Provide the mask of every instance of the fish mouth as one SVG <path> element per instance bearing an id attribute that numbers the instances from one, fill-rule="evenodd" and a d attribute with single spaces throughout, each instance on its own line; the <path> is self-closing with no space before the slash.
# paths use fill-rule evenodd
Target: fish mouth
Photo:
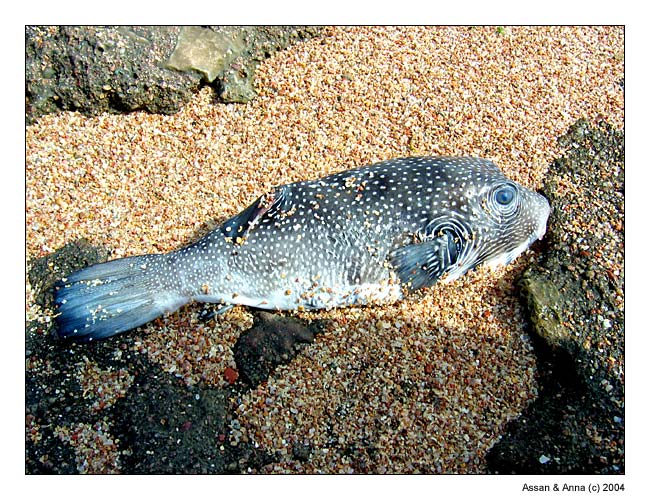
<path id="1" fill-rule="evenodd" d="M 536 233 L 532 235 L 529 243 L 532 243 L 537 240 L 542 240 L 547 230 L 547 226 L 548 220 L 552 212 L 552 208 L 549 203 L 547 199 L 540 193 L 535 193 L 538 197 L 539 202 L 541 215 Z"/>
<path id="2" fill-rule="evenodd" d="M 538 240 L 542 240 L 546 233 L 547 229 L 547 219 L 543 219 L 538 224 L 536 232 L 531 235 L 528 240 L 528 246 Z"/>

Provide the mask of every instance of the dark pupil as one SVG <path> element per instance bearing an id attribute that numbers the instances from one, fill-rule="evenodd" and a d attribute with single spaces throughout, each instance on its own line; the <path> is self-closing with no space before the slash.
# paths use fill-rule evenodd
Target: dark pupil
<path id="1" fill-rule="evenodd" d="M 513 200 L 514 192 L 512 188 L 508 186 L 500 189 L 496 193 L 496 200 L 499 204 L 503 205 L 507 205 Z"/>

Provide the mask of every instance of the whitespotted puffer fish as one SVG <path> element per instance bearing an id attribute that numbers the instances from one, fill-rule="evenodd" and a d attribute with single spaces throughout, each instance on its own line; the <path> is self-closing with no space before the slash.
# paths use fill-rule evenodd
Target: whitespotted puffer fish
<path id="1" fill-rule="evenodd" d="M 393 302 L 418 289 L 453 280 L 479 265 L 506 265 L 544 235 L 551 207 L 543 196 L 507 179 L 491 161 L 466 157 L 415 157 L 390 160 L 321 178 L 277 187 L 197 242 L 171 253 L 128 257 L 94 265 L 74 273 L 55 285 L 58 337 L 83 341 L 105 338 L 139 326 L 194 301 L 277 310 L 311 310 Z"/>

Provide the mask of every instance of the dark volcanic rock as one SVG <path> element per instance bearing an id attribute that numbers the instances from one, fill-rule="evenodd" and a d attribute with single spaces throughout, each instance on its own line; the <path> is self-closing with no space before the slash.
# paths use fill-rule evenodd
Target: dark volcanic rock
<path id="1" fill-rule="evenodd" d="M 311 343 L 320 326 L 316 324 L 309 325 L 293 317 L 285 317 L 261 311 L 256 313 L 255 320 L 253 327 L 242 333 L 234 347 L 233 351 L 239 372 L 245 381 L 255 386 L 266 380 L 275 368 L 282 364 L 286 364 L 298 354 L 298 343 Z"/>
<path id="2" fill-rule="evenodd" d="M 142 109 L 155 113 L 171 114 L 180 110 L 183 104 L 189 100 L 200 85 L 201 77 L 198 73 L 172 71 L 162 66 L 174 49 L 180 27 L 133 27 L 129 26 L 111 27 L 54 27 L 26 27 L 26 77 L 27 117 L 33 119 L 43 114 L 63 110 L 71 110 L 93 115 L 105 112 L 123 112 Z"/>
<path id="3" fill-rule="evenodd" d="M 230 434 L 229 423 L 234 420 L 229 416 L 231 394 L 227 391 L 200 386 L 191 388 L 147 362 L 137 373 L 135 381 L 125 397 L 117 402 L 112 412 L 114 422 L 112 430 L 124 451 L 121 461 L 122 471 L 141 474 L 162 473 L 210 473 L 241 472 L 249 468 L 258 468 L 272 461 L 271 457 L 249 444 L 238 442 L 233 444 L 226 437 Z"/>
<path id="4" fill-rule="evenodd" d="M 78 111 L 88 115 L 110 112 L 115 113 L 144 110 L 154 113 L 171 114 L 178 112 L 203 84 L 213 84 L 224 102 L 245 102 L 256 96 L 252 83 L 255 70 L 261 61 L 291 44 L 320 34 L 321 28 L 303 27 L 252 27 L 94 26 L 83 27 L 27 26 L 26 31 L 26 115 L 28 123 L 44 114 L 64 110 Z"/>
<path id="5" fill-rule="evenodd" d="M 488 461 L 491 471 L 506 473 L 624 473 L 624 134 L 605 123 L 591 125 L 582 120 L 573 125 L 559 143 L 568 148 L 567 153 L 551 166 L 544 189 L 553 209 L 546 239 L 548 248 L 543 261 L 525 272 L 520 282 L 523 299 L 529 310 L 537 348 L 541 388 L 538 400 L 510 425 L 506 436 L 489 452 Z"/>

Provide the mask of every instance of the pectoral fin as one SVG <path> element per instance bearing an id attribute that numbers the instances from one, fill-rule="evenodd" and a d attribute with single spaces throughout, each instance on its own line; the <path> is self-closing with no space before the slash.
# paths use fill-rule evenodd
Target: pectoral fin
<path id="1" fill-rule="evenodd" d="M 416 290 L 420 288 L 433 286 L 436 282 L 458 259 L 459 249 L 452 233 L 446 232 L 441 236 L 434 239 L 401 247 L 392 252 L 390 260 L 403 284 L 412 290 Z"/>

